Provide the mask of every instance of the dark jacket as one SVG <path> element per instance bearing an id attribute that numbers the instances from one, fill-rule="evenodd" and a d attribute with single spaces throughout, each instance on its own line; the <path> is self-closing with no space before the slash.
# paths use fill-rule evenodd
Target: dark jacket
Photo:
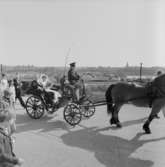
<path id="1" fill-rule="evenodd" d="M 13 80 L 14 88 L 15 86 L 16 97 L 21 96 L 21 84 L 15 77 Z"/>
<path id="2" fill-rule="evenodd" d="M 74 85 L 80 78 L 80 77 L 77 73 L 77 72 L 70 69 L 68 72 L 68 80 L 70 83 L 70 84 Z"/>
<path id="3" fill-rule="evenodd" d="M 21 87 L 21 83 L 18 79 L 14 78 L 13 81 L 14 86 L 16 89 L 20 89 Z"/>

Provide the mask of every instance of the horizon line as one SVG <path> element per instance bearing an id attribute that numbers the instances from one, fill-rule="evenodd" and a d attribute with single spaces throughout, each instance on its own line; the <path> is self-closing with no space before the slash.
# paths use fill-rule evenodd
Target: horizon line
<path id="1" fill-rule="evenodd" d="M 57 66 L 59 65 L 53 66 L 51 66 L 47 65 L 49 66 L 39 65 L 29 65 L 31 64 L 27 65 L 23 65 L 25 64 L 19 65 L 12 65 L 0 64 L 2 67 L 28 67 L 43 68 L 63 68 L 66 66 Z M 123 66 L 106 66 L 100 65 L 98 66 L 75 66 L 78 68 L 124 68 L 139 67 L 140 69 L 140 64 L 139 66 L 135 65 Z M 158 66 L 154 65 L 156 66 L 142 66 L 142 68 L 165 68 L 165 66 Z M 68 65 L 67 67 L 69 67 Z"/>

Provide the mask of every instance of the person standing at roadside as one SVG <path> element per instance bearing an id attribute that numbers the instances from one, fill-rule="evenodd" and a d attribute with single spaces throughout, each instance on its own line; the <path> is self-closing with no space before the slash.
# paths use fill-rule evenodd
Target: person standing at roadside
<path id="1" fill-rule="evenodd" d="M 14 85 L 13 80 L 9 80 L 8 83 L 9 85 L 8 90 L 10 94 L 10 101 L 11 105 L 13 108 L 14 110 L 15 108 L 15 102 L 16 96 L 15 89 Z"/>
<path id="2" fill-rule="evenodd" d="M 6 76 L 7 75 L 3 73 L 1 77 L 0 84 L 0 89 L 2 93 L 7 89 L 8 89 L 8 81 Z"/>
<path id="3" fill-rule="evenodd" d="M 14 88 L 15 86 L 16 99 L 18 99 L 20 103 L 23 108 L 26 108 L 26 106 L 21 94 L 21 82 L 19 77 L 18 74 L 17 74 L 15 78 L 13 80 Z"/>

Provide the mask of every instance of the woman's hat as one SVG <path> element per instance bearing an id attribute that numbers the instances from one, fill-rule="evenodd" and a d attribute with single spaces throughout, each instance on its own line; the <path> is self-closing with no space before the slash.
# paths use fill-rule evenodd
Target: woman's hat
<path id="1" fill-rule="evenodd" d="M 40 78 L 42 79 L 43 78 L 47 78 L 49 77 L 45 74 L 41 74 Z"/>

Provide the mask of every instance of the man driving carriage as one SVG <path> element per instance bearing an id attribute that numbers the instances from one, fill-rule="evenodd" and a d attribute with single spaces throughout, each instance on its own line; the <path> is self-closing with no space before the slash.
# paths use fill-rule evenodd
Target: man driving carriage
<path id="1" fill-rule="evenodd" d="M 81 85 L 79 81 L 80 81 L 80 77 L 78 73 L 77 73 L 75 69 L 76 67 L 76 63 L 74 62 L 72 63 L 70 63 L 70 68 L 68 72 L 68 80 L 70 84 L 70 88 L 71 88 L 74 100 L 74 101 L 79 102 L 80 98 L 80 93 Z"/>

